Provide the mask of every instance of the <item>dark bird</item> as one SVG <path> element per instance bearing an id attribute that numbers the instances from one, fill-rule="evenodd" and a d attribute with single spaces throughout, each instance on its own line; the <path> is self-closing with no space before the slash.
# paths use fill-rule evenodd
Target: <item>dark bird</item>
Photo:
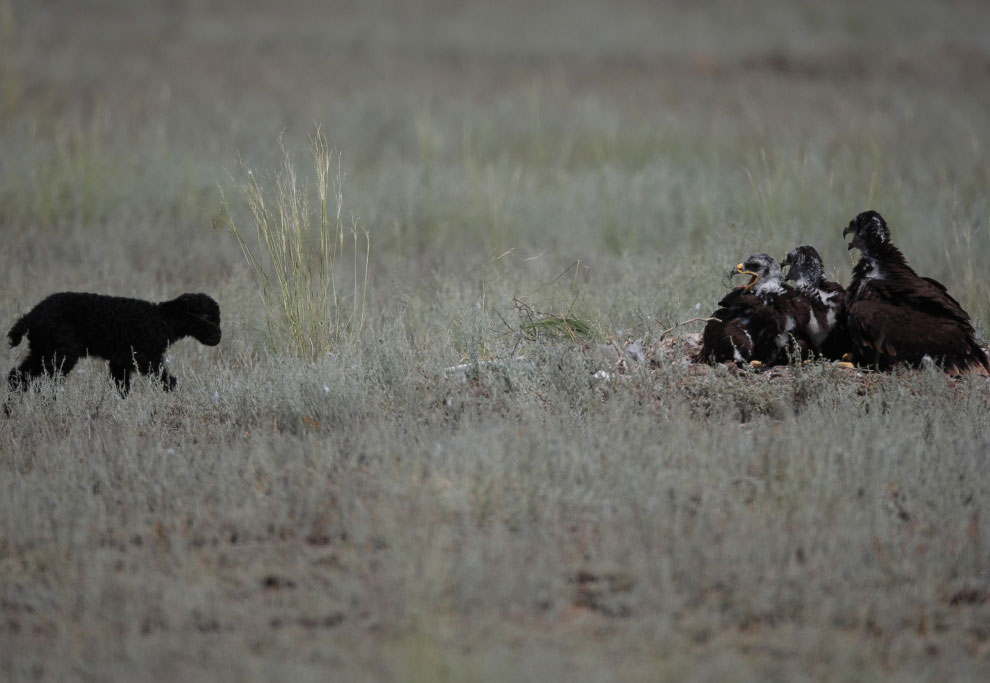
<path id="1" fill-rule="evenodd" d="M 845 290 L 839 283 L 825 280 L 824 269 L 821 257 L 815 248 L 809 245 L 802 245 L 790 251 L 781 264 L 788 269 L 785 279 L 794 281 L 796 290 L 805 297 L 811 308 L 804 334 L 815 353 L 831 360 L 838 360 L 851 349 L 845 323 Z"/>
<path id="2" fill-rule="evenodd" d="M 714 312 L 703 333 L 701 349 L 695 358 L 695 362 L 717 363 L 733 361 L 769 365 L 789 362 L 796 343 L 798 355 L 806 355 L 809 345 L 802 332 L 810 315 L 810 306 L 789 286 L 784 283 L 782 273 L 777 261 L 765 253 L 752 256 L 735 267 L 733 274 L 743 274 L 751 276 L 749 283 L 735 288 L 719 302 L 719 309 Z"/>
<path id="3" fill-rule="evenodd" d="M 971 372 L 990 375 L 990 361 L 976 341 L 970 317 L 940 283 L 933 279 L 919 276 L 907 263 L 901 251 L 891 242 L 889 229 L 881 214 L 868 210 L 856 216 L 843 231 L 843 236 L 853 234 L 848 249 L 859 248 L 861 256 L 853 271 L 853 278 L 847 290 L 847 324 L 855 360 L 860 364 L 886 369 L 899 362 L 918 367 L 927 359 L 953 374 Z"/>
<path id="4" fill-rule="evenodd" d="M 134 370 L 154 376 L 165 391 L 176 388 L 177 381 L 164 366 L 164 354 L 168 345 L 189 335 L 206 345 L 215 346 L 221 341 L 220 310 L 215 300 L 204 294 L 184 294 L 172 300 L 158 303 L 135 299 L 88 293 L 62 292 L 48 296 L 17 321 L 7 334 L 11 345 L 16 347 L 27 334 L 30 351 L 21 364 L 9 372 L 8 383 L 11 392 L 25 389 L 33 378 L 43 374 L 54 376 L 67 374 L 83 356 L 95 356 L 109 361 L 110 373 L 123 396 L 129 392 L 131 375 Z"/>

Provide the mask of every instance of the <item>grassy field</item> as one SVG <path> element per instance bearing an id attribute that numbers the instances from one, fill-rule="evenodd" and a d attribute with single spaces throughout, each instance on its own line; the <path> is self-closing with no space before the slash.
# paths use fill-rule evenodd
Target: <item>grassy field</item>
<path id="1" fill-rule="evenodd" d="M 824 363 L 760 375 L 686 365 L 677 339 L 700 326 L 668 327 L 713 310 L 733 265 L 756 251 L 778 255 L 803 242 L 821 250 L 830 276 L 847 283 L 855 254 L 846 250 L 840 231 L 859 210 L 879 209 L 916 270 L 942 280 L 970 313 L 985 344 L 990 328 L 990 6 L 975 0 L 860 3 L 688 2 L 315 2 L 0 2 L 0 332 L 49 292 L 77 289 L 159 300 L 202 290 L 220 301 L 225 340 L 215 349 L 182 340 L 168 354 L 179 390 L 166 395 L 142 379 L 128 398 L 118 399 L 102 363 L 88 360 L 60 385 L 42 381 L 0 418 L 0 676 L 3 680 L 778 681 L 990 680 L 990 388 L 984 380 L 952 380 L 933 370 L 858 376 Z M 254 231 L 259 198 L 272 223 L 304 226 L 288 295 L 252 270 L 232 225 L 269 276 L 275 272 Z M 339 252 L 320 252 L 320 185 L 309 147 L 317 134 L 333 149 L 326 224 Z M 616 361 L 630 338 L 656 353 L 653 362 Z M 302 319 L 296 330 L 283 312 L 309 297 Z M 25 353 L 3 346 L 3 374 Z"/>

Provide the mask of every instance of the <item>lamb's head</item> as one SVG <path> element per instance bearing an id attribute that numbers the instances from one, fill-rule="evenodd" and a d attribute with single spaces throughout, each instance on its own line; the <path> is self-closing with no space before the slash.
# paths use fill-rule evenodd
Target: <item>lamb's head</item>
<path id="1" fill-rule="evenodd" d="M 191 336 L 207 346 L 214 346 L 220 343 L 222 335 L 220 325 L 220 308 L 216 301 L 206 294 L 198 293 L 186 293 L 170 301 L 162 302 L 162 309 L 172 318 L 177 333 L 182 336 Z"/>

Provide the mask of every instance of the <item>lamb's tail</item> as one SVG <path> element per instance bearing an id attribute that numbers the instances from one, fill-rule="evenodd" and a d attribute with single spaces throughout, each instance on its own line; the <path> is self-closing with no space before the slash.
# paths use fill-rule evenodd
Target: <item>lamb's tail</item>
<path id="1" fill-rule="evenodd" d="M 29 320 L 27 315 L 20 318 L 9 331 L 7 335 L 11 347 L 15 347 L 19 345 L 24 335 L 28 330 L 29 324 Z"/>

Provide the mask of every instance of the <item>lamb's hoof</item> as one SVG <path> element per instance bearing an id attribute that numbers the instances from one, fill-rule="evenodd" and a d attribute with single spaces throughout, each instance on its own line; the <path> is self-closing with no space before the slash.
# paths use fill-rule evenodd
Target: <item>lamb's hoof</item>
<path id="1" fill-rule="evenodd" d="M 850 363 L 854 360 L 854 356 L 852 352 L 847 352 L 842 355 L 841 360 L 841 361 L 845 362 Z"/>
<path id="2" fill-rule="evenodd" d="M 758 369 L 763 367 L 763 363 L 761 361 L 757 360 L 753 360 L 748 363 L 751 368 Z"/>
<path id="3" fill-rule="evenodd" d="M 839 361 L 835 363 L 836 367 L 847 369 L 855 369 L 855 365 L 853 363 L 845 361 Z"/>

